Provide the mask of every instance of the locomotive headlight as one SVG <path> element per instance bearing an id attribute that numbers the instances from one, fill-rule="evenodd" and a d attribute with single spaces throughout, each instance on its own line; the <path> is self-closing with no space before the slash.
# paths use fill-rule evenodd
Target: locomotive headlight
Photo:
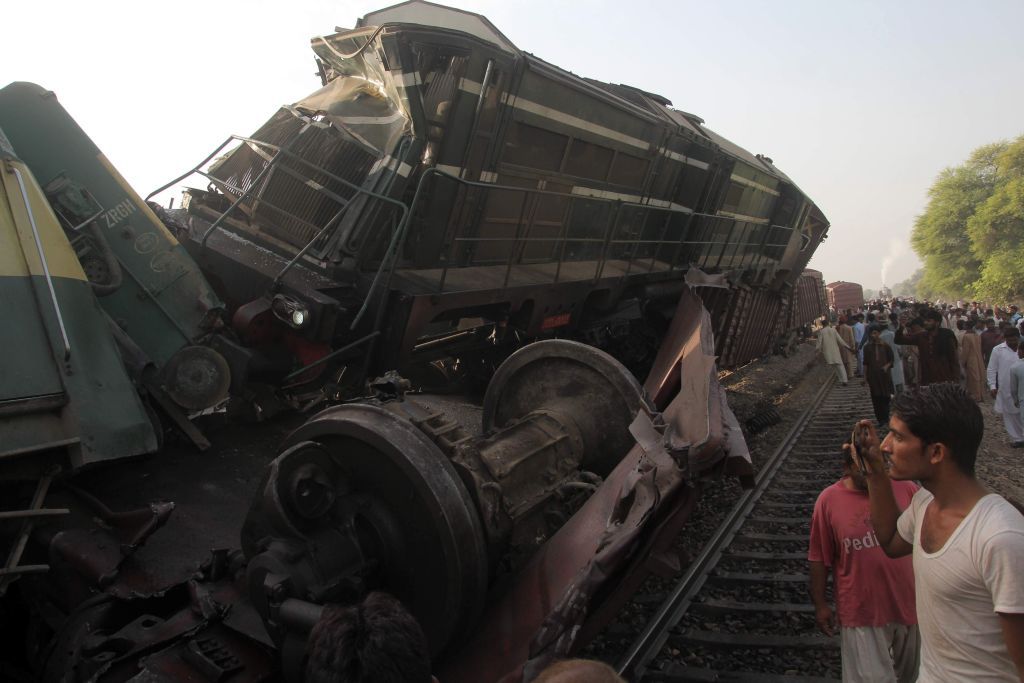
<path id="1" fill-rule="evenodd" d="M 293 298 L 283 294 L 278 294 L 273 297 L 271 304 L 271 308 L 275 316 L 283 322 L 294 328 L 299 329 L 308 325 L 311 319 L 310 313 L 307 307 L 301 302 Z"/>

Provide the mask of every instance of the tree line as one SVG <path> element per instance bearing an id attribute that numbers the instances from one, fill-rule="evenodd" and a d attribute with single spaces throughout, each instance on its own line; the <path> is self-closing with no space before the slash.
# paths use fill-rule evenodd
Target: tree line
<path id="1" fill-rule="evenodd" d="M 893 289 L 903 289 L 902 295 L 930 299 L 946 299 L 969 298 L 997 303 L 1020 302 L 1024 297 L 1024 134 L 1012 141 L 1002 141 L 982 146 L 975 150 L 964 164 L 943 170 L 929 190 L 926 209 L 915 221 L 911 239 L 913 248 L 923 262 L 923 268 Z"/>

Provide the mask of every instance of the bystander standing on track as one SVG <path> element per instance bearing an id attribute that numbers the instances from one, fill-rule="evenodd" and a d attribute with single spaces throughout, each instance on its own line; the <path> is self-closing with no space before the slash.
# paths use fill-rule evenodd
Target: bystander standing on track
<path id="1" fill-rule="evenodd" d="M 898 318 L 895 313 L 891 313 L 888 317 L 890 323 L 883 328 L 880 336 L 883 342 L 889 346 L 893 353 L 893 364 L 890 372 L 891 374 L 894 394 L 899 394 L 903 390 L 905 382 L 903 364 L 899 348 L 895 342 L 895 331 L 898 326 Z"/>
<path id="2" fill-rule="evenodd" d="M 826 364 L 833 366 L 839 380 L 845 386 L 848 381 L 847 373 L 840 350 L 842 348 L 852 351 L 831 326 L 826 316 L 822 321 L 823 326 L 818 334 L 817 349 L 823 356 Z"/>
<path id="3" fill-rule="evenodd" d="M 916 680 L 919 662 L 919 633 L 914 602 L 914 579 L 911 558 L 890 559 L 880 547 L 870 524 L 870 506 L 866 479 L 854 465 L 849 451 L 844 451 L 843 478 L 820 493 L 813 510 L 808 554 L 811 596 L 819 629 L 828 636 L 834 635 L 837 620 L 841 637 L 842 680 L 846 683 L 873 683 L 877 681 L 895 681 L 909 683 Z M 892 482 L 893 495 L 902 510 L 909 504 L 918 487 L 911 482 Z M 832 571 L 837 619 L 826 599 L 827 572 Z"/>
<path id="4" fill-rule="evenodd" d="M 888 421 L 891 398 L 894 392 L 891 371 L 894 361 L 894 355 L 892 349 L 881 340 L 881 328 L 877 325 L 873 325 L 869 328 L 868 337 L 868 343 L 863 346 L 864 366 L 864 383 L 868 385 L 875 416 L 879 426 L 883 426 Z"/>
<path id="5" fill-rule="evenodd" d="M 982 346 L 983 360 L 987 366 L 993 349 L 1003 341 L 1002 335 L 998 328 L 994 319 L 990 317 L 985 320 L 986 329 L 980 334 Z"/>
<path id="6" fill-rule="evenodd" d="M 1024 562 L 1024 517 L 1004 498 L 985 489 L 974 476 L 974 464 L 983 433 L 983 417 L 977 403 L 956 383 L 939 383 L 904 392 L 894 401 L 889 433 L 881 445 L 871 421 L 863 420 L 854 428 L 863 434 L 855 459 L 865 458 L 872 521 L 879 544 L 891 558 L 913 554 L 917 609 L 921 638 L 920 683 L 1019 681 L 1024 674 L 1024 580 L 1018 571 Z M 891 482 L 916 480 L 924 485 L 900 515 Z"/>
<path id="7" fill-rule="evenodd" d="M 856 372 L 856 357 L 855 352 L 848 350 L 857 348 L 853 330 L 849 323 L 849 318 L 844 316 L 839 318 L 839 323 L 836 327 L 836 331 L 847 347 L 841 347 L 841 355 L 846 371 L 848 377 L 853 377 Z"/>
<path id="8" fill-rule="evenodd" d="M 917 386 L 920 379 L 919 364 L 919 352 L 917 346 L 906 344 L 898 344 L 904 369 L 904 373 L 905 387 L 910 387 Z M 923 329 L 923 321 L 916 319 L 910 320 L 910 313 L 902 313 L 900 320 L 900 326 L 905 326 L 909 329 L 911 333 L 915 333 Z"/>
<path id="9" fill-rule="evenodd" d="M 863 344 L 866 338 L 866 326 L 864 323 L 864 314 L 858 313 L 854 318 L 853 330 L 855 339 L 857 359 L 857 376 L 861 376 L 863 372 L 863 354 L 862 350 Z"/>
<path id="10" fill-rule="evenodd" d="M 1018 416 L 1024 425 L 1024 345 L 1018 343 L 1018 360 L 1011 366 L 1010 373 L 1010 391 L 1015 406 L 1018 412 Z"/>
<path id="11" fill-rule="evenodd" d="M 1017 448 L 1024 447 L 1024 423 L 1018 410 L 1014 403 L 1014 397 L 1011 391 L 1010 370 L 1017 360 L 1020 334 L 1015 327 L 1007 327 L 1005 334 L 1005 341 L 994 348 L 988 362 L 987 375 L 988 386 L 994 401 L 994 411 L 1001 415 L 1012 447 Z"/>
<path id="12" fill-rule="evenodd" d="M 973 322 L 969 321 L 965 328 L 965 333 L 961 339 L 960 358 L 964 373 L 964 381 L 967 392 L 974 400 L 980 402 L 984 400 L 985 388 L 985 367 L 982 355 L 980 337 Z"/>

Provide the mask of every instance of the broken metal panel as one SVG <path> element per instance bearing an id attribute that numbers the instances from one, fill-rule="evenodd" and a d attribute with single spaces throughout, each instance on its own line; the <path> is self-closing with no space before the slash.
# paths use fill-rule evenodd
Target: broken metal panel
<path id="1" fill-rule="evenodd" d="M 344 33 L 315 38 L 311 41 L 313 51 L 323 65 L 326 83 L 324 87 L 296 103 L 296 108 L 321 115 L 333 124 L 369 145 L 381 155 L 391 152 L 401 137 L 412 133 L 413 119 L 409 102 L 410 92 L 418 94 L 423 75 L 411 65 L 406 69 L 400 64 L 384 64 L 384 53 L 379 36 L 380 31 L 376 30 L 367 37 L 364 32 Z"/>
<path id="2" fill-rule="evenodd" d="M 101 591 L 79 604 L 59 626 L 57 645 L 41 664 L 40 680 L 144 681 L 220 681 L 228 679 L 241 683 L 277 680 L 278 656 L 269 644 L 258 620 L 247 619 L 242 587 L 231 575 L 237 568 L 227 553 L 215 550 L 213 556 L 187 581 L 167 587 L 159 594 L 123 596 L 116 599 Z"/>
<path id="3" fill-rule="evenodd" d="M 579 511 L 545 544 L 488 609 L 475 637 L 441 665 L 440 680 L 460 682 L 529 680 L 553 660 L 581 646 L 580 634 L 593 634 L 599 625 L 591 616 L 607 619 L 615 613 L 604 606 L 620 604 L 659 559 L 688 513 L 696 492 L 689 485 L 702 474 L 732 456 L 749 465 L 749 454 L 724 402 L 716 378 L 709 316 L 692 290 L 685 291 L 666 341 L 644 388 L 665 411 L 660 414 L 641 411 L 630 429 L 638 442 Z"/>
<path id="4" fill-rule="evenodd" d="M 422 92 L 436 73 L 415 63 L 404 69 L 398 61 L 405 48 L 393 53 L 387 65 L 380 31 L 353 31 L 312 40 L 324 84 L 319 90 L 291 105 L 283 107 L 256 132 L 211 165 L 205 173 L 228 199 L 238 204 L 233 224 L 242 213 L 249 223 L 242 230 L 289 254 L 309 246 L 306 256 L 325 269 L 337 266 L 338 252 L 372 261 L 383 240 L 371 229 L 372 225 L 395 227 L 394 207 L 387 208 L 370 197 L 377 193 L 386 195 L 411 172 L 411 157 L 419 150 L 412 137 L 427 137 L 421 103 Z"/>

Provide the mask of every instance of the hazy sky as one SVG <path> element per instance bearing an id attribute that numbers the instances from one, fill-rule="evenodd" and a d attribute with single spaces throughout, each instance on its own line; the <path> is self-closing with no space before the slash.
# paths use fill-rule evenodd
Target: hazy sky
<path id="1" fill-rule="evenodd" d="M 962 162 L 976 146 L 1024 134 L 1024 4 L 1021 0 L 832 2 L 801 0 L 695 2 L 460 0 L 449 4 L 484 14 L 520 48 L 580 75 L 632 85 L 667 96 L 676 107 L 702 116 L 710 127 L 751 151 L 766 154 L 818 203 L 832 223 L 829 237 L 811 262 L 829 281 L 843 279 L 878 288 L 885 267 L 888 285 L 907 278 L 919 264 L 908 245 L 912 222 L 925 206 L 927 189 L 942 168 Z M 5 10 L 4 57 L 0 62 L 0 87 L 13 80 L 33 81 L 51 90 L 135 188 L 144 195 L 197 163 L 231 133 L 250 134 L 282 104 L 293 102 L 319 87 L 308 38 L 353 25 L 365 12 L 391 3 L 336 0 L 279 1 L 71 2 L 20 3 Z"/>

